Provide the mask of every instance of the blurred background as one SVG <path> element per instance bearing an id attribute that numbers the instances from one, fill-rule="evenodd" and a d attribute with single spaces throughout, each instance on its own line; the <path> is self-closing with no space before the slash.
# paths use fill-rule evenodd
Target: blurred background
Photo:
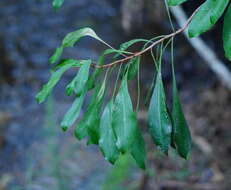
<path id="1" fill-rule="evenodd" d="M 49 76 L 48 58 L 67 33 L 85 26 L 92 27 L 98 35 L 110 44 L 116 47 L 121 43 L 134 38 L 145 38 L 149 39 L 157 35 L 169 33 L 171 29 L 162 0 L 67 0 L 59 11 L 52 10 L 51 1 L 45 0 L 0 0 L 0 189 L 2 190 L 126 190 L 229 190 L 231 186 L 231 96 L 230 91 L 219 79 L 204 60 L 191 46 L 183 35 L 178 36 L 175 42 L 175 61 L 180 94 L 184 109 L 193 137 L 193 147 L 191 158 L 187 161 L 180 158 L 171 150 L 169 157 L 163 156 L 152 143 L 146 133 L 145 119 L 146 115 L 146 109 L 144 105 L 139 113 L 140 123 L 149 148 L 147 170 L 143 171 L 137 168 L 131 158 L 125 155 L 113 167 L 104 159 L 96 146 L 87 146 L 85 141 L 78 142 L 73 136 L 72 130 L 63 134 L 58 124 L 73 100 L 73 98 L 65 96 L 64 87 L 73 76 L 73 72 L 66 73 L 52 95 L 45 104 L 38 105 L 35 100 L 35 95 L 39 90 L 42 84 L 46 82 Z M 65 49 L 64 57 L 96 59 L 105 47 L 92 39 L 83 39 L 76 48 Z M 202 36 L 203 40 L 213 51 L 222 63 L 228 67 L 230 63 L 226 61 L 223 55 L 221 35 L 223 26 L 219 23 L 216 27 Z M 142 96 L 145 96 L 152 82 L 153 70 L 150 57 L 144 55 L 142 64 L 141 77 Z M 168 49 L 164 57 L 164 78 L 167 94 L 170 98 L 171 82 L 170 53 Z M 190 1 L 183 6 L 184 10 L 188 16 L 202 1 Z M 178 27 L 177 22 L 173 20 L 174 25 Z"/>

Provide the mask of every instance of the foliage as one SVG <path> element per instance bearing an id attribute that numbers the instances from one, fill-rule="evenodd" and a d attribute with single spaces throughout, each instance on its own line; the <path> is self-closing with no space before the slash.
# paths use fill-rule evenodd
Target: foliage
<path id="1" fill-rule="evenodd" d="M 173 38 L 188 27 L 188 33 L 190 37 L 195 37 L 209 30 L 218 20 L 223 14 L 229 4 L 229 7 L 225 15 L 223 35 L 224 43 L 224 48 L 226 57 L 231 60 L 231 7 L 228 0 L 206 0 L 194 13 L 188 21 L 185 27 L 171 34 L 157 37 L 150 40 L 142 39 L 135 39 L 124 43 L 120 45 L 119 49 L 115 49 L 105 42 L 90 28 L 83 28 L 70 33 L 66 35 L 61 44 L 50 59 L 50 64 L 56 64 L 62 55 L 64 48 L 72 47 L 82 38 L 88 36 L 93 38 L 99 41 L 108 47 L 101 55 L 96 63 L 91 60 L 77 60 L 69 59 L 63 60 L 53 68 L 49 82 L 43 86 L 36 98 L 39 103 L 43 102 L 49 95 L 54 87 L 60 79 L 64 72 L 71 68 L 78 67 L 79 69 L 78 73 L 66 87 L 66 92 L 69 96 L 74 95 L 75 99 L 72 105 L 65 115 L 61 123 L 61 127 L 65 131 L 72 126 L 79 117 L 79 113 L 84 101 L 85 96 L 89 91 L 93 91 L 92 99 L 84 115 L 78 123 L 75 129 L 75 135 L 77 139 L 88 138 L 88 144 L 98 144 L 106 160 L 113 164 L 123 154 L 131 154 L 136 161 L 138 166 L 144 169 L 146 157 L 145 142 L 138 126 L 137 113 L 139 106 L 139 96 L 136 105 L 137 110 L 133 108 L 133 104 L 129 93 L 128 86 L 129 80 L 137 78 L 139 87 L 139 70 L 142 54 L 149 51 L 153 57 L 154 73 L 155 78 L 154 85 L 148 112 L 148 121 L 149 133 L 157 147 L 167 155 L 171 145 L 175 149 L 181 157 L 187 159 L 191 149 L 191 138 L 190 131 L 184 116 L 178 93 L 174 68 L 173 57 Z M 169 44 L 171 44 L 172 56 L 172 74 L 173 78 L 172 107 L 172 112 L 170 112 L 166 100 L 164 86 L 162 79 L 161 69 L 162 65 L 162 57 Z M 112 97 L 106 104 L 105 108 L 103 108 L 106 91 L 111 72 L 119 64 L 118 76 L 114 86 L 114 91 Z M 143 48 L 139 53 L 133 53 L 126 50 L 136 43 L 144 43 Z M 169 6 L 179 5 L 187 0 L 167 0 Z M 63 4 L 64 0 L 53 0 L 53 4 L 54 8 L 58 8 Z M 109 55 L 113 55 L 111 63 L 105 64 L 105 57 Z M 154 57 L 154 51 L 157 53 Z M 138 88 L 138 95 L 140 89 Z"/>

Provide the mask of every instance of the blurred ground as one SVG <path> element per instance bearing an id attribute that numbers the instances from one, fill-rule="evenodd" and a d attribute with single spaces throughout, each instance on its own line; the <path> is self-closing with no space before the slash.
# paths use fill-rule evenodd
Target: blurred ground
<path id="1" fill-rule="evenodd" d="M 121 22 L 120 2 L 116 0 L 107 1 L 87 0 L 68 0 L 60 11 L 56 12 L 52 10 L 49 1 L 29 0 L 20 1 L 14 0 L 2 1 L 0 3 L 0 126 L 0 190 L 47 190 L 112 190 L 137 189 L 148 190 L 165 189 L 173 190 L 177 189 L 182 190 L 189 189 L 204 190 L 229 190 L 231 185 L 231 143 L 230 139 L 231 135 L 230 125 L 231 121 L 231 96 L 229 91 L 222 86 L 214 75 L 182 37 L 177 37 L 175 52 L 176 56 L 177 76 L 181 93 L 181 97 L 189 124 L 193 135 L 194 144 L 190 161 L 185 161 L 178 158 L 172 150 L 168 158 L 160 154 L 155 148 L 146 134 L 146 139 L 149 144 L 149 160 L 147 172 L 139 171 L 125 155 L 113 169 L 103 158 L 95 146 L 85 146 L 85 142 L 78 142 L 72 135 L 72 131 L 63 134 L 59 127 L 59 122 L 72 100 L 64 95 L 63 88 L 67 81 L 73 76 L 73 72 L 68 72 L 57 87 L 53 96 L 43 105 L 38 105 L 34 99 L 36 93 L 49 76 L 47 60 L 50 55 L 66 33 L 78 28 L 85 26 L 93 27 L 106 41 L 116 46 L 121 42 L 134 37 L 145 37 L 150 38 L 154 34 L 169 31 L 169 26 L 167 20 L 162 23 L 151 22 L 152 14 L 144 14 L 142 28 L 136 28 L 125 35 Z M 104 47 L 92 40 L 83 40 L 77 48 L 65 51 L 65 57 L 96 58 Z M 153 76 L 149 57 L 145 57 L 141 77 L 143 97 L 145 97 Z M 219 26 L 207 34 L 206 41 L 222 58 L 219 38 L 221 31 Z M 166 64 L 164 75 L 167 93 L 171 91 L 171 78 L 168 51 L 164 59 Z M 140 113 L 140 124 L 145 133 L 145 126 L 144 122 L 145 106 Z"/>

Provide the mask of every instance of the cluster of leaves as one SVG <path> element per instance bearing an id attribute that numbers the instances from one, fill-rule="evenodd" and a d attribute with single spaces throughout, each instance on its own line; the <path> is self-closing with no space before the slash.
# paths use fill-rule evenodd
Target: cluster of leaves
<path id="1" fill-rule="evenodd" d="M 197 12 L 189 26 L 188 34 L 190 38 L 191 37 L 196 37 L 207 31 L 212 28 L 223 14 L 225 12 L 226 8 L 227 10 L 224 17 L 223 28 L 223 45 L 225 53 L 226 58 L 230 60 L 231 60 L 231 11 L 231 7 L 230 0 L 206 0 L 200 7 L 198 12 Z M 168 5 L 170 6 L 174 6 L 179 5 L 187 1 L 188 0 L 166 0 Z M 56 8 L 60 8 L 61 6 L 64 2 L 64 0 L 53 0 L 53 7 Z"/>
<path id="2" fill-rule="evenodd" d="M 51 64 L 56 64 L 52 70 L 51 76 L 48 82 L 37 95 L 36 98 L 39 103 L 43 102 L 49 95 L 64 73 L 71 68 L 79 68 L 77 74 L 66 87 L 66 94 L 70 96 L 72 95 L 76 98 L 73 103 L 65 115 L 61 123 L 61 127 L 65 131 L 71 127 L 79 117 L 80 111 L 87 93 L 93 90 L 93 95 L 84 115 L 79 121 L 75 129 L 75 135 L 77 139 L 88 138 L 87 144 L 98 144 L 106 160 L 114 164 L 121 154 L 131 154 L 140 168 L 145 168 L 146 153 L 144 140 L 141 132 L 138 126 L 137 115 L 138 109 L 134 110 L 128 87 L 128 82 L 136 77 L 139 79 L 139 71 L 141 55 L 135 55 L 126 50 L 131 46 L 137 43 L 145 43 L 143 49 L 160 37 L 151 40 L 141 39 L 135 39 L 124 43 L 120 45 L 119 49 L 114 49 L 100 38 L 91 28 L 83 28 L 66 35 L 61 44 L 49 60 Z M 191 137 L 189 129 L 183 113 L 182 108 L 178 94 L 174 69 L 173 58 L 172 62 L 173 89 L 172 96 L 172 111 L 170 112 L 167 105 L 161 71 L 162 59 L 163 52 L 170 43 L 173 51 L 173 37 L 166 43 L 162 43 L 157 50 L 158 54 L 155 57 L 152 49 L 151 52 L 155 67 L 155 77 L 148 113 L 148 130 L 154 142 L 161 151 L 167 154 L 170 147 L 174 147 L 180 156 L 187 159 L 191 149 Z M 206 0 L 201 6 L 193 18 L 188 31 L 190 37 L 195 37 L 210 29 L 222 15 L 229 3 L 229 0 Z M 89 36 L 101 42 L 109 47 L 100 56 L 96 64 L 91 60 L 81 60 L 67 59 L 59 61 L 65 47 L 73 47 L 79 40 L 85 36 Z M 121 57 L 133 56 L 125 62 L 118 62 L 120 66 L 113 94 L 108 102 L 105 102 L 105 97 L 108 80 L 114 67 L 105 67 L 105 58 L 109 55 L 113 55 L 112 61 L 116 60 Z M 223 37 L 224 39 L 224 47 L 227 59 L 231 59 L 231 5 L 230 5 L 225 16 Z M 187 0 L 168 0 L 168 5 L 172 6 L 180 4 Z M 63 4 L 64 0 L 53 0 L 53 7 L 58 8 Z M 117 91 L 118 81 L 121 81 L 118 89 Z"/>
<path id="3" fill-rule="evenodd" d="M 75 137 L 80 140 L 88 136 L 88 144 L 98 144 L 106 160 L 114 164 L 121 154 L 130 153 L 136 161 L 140 168 L 145 168 L 146 153 L 145 146 L 145 142 L 138 126 L 137 113 L 133 108 L 132 101 L 128 89 L 128 81 L 139 75 L 140 56 L 135 56 L 125 64 L 120 63 L 120 67 L 114 92 L 111 99 L 102 110 L 109 74 L 113 68 L 109 67 L 104 74 L 104 78 L 100 77 L 104 69 L 99 66 L 105 65 L 104 60 L 107 55 L 114 55 L 112 59 L 116 59 L 122 56 L 126 56 L 132 53 L 125 51 L 131 46 L 139 42 L 145 42 L 144 48 L 152 41 L 141 39 L 135 39 L 122 44 L 118 50 L 111 48 L 105 50 L 99 58 L 97 65 L 90 60 L 80 60 L 68 59 L 62 60 L 52 69 L 52 73 L 49 82 L 43 86 L 42 90 L 38 93 L 36 98 L 39 103 L 43 102 L 49 95 L 54 87 L 60 79 L 64 72 L 74 67 L 78 67 L 79 69 L 76 75 L 73 79 L 66 87 L 66 95 L 75 95 L 75 100 L 65 115 L 61 123 L 61 127 L 65 131 L 72 126 L 79 116 L 87 91 L 93 91 L 92 98 L 87 108 L 85 113 L 78 123 L 75 129 Z M 161 73 L 161 61 L 162 53 L 160 54 L 158 60 L 154 58 L 157 72 L 155 82 L 148 113 L 148 119 L 149 131 L 155 143 L 166 155 L 171 144 L 177 150 L 180 156 L 187 158 L 191 147 L 191 140 L 190 133 L 183 114 L 177 91 L 174 70 L 173 71 L 173 107 L 172 114 L 169 113 L 166 103 L 163 83 Z M 58 47 L 53 55 L 50 59 L 50 63 L 54 64 L 58 62 L 62 54 L 63 49 L 67 47 L 71 47 L 83 37 L 88 36 L 98 40 L 103 43 L 106 44 L 103 40 L 99 38 L 93 30 L 89 28 L 84 28 L 70 33 L 63 39 L 62 44 Z M 120 78 L 121 82 L 116 94 L 116 85 Z M 92 67 L 93 73 L 89 72 Z M 161 52 L 163 48 L 159 48 Z"/>
<path id="4" fill-rule="evenodd" d="M 225 55 L 227 59 L 231 60 L 231 7 L 230 0 L 206 0 L 200 7 L 189 26 L 188 33 L 189 37 L 196 37 L 207 31 L 212 28 L 223 14 L 225 12 L 226 8 L 227 10 L 224 16 L 223 29 L 223 48 L 224 46 Z M 171 6 L 179 5 L 180 4 L 187 1 L 188 0 L 168 0 L 168 4 Z"/>

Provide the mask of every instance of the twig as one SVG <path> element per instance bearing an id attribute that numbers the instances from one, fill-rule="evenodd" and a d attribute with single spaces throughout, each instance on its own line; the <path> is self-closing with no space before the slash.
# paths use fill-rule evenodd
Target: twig
<path id="1" fill-rule="evenodd" d="M 190 23 L 194 15 L 196 14 L 200 7 L 198 7 L 192 14 L 185 23 L 186 23 L 183 27 L 172 33 L 167 35 L 165 35 L 160 39 L 154 42 L 149 46 L 145 49 L 141 51 L 137 52 L 132 55 L 118 60 L 111 63 L 99 66 L 97 65 L 93 65 L 97 68 L 105 68 L 110 67 L 116 64 L 124 63 L 133 58 L 141 55 L 152 49 L 153 47 L 162 42 L 179 34 L 186 30 L 186 29 Z"/>
<path id="2" fill-rule="evenodd" d="M 195 38 L 188 38 L 187 32 L 185 31 L 184 30 L 184 35 L 185 35 L 189 42 L 194 48 L 197 52 L 206 62 L 212 71 L 217 74 L 218 77 L 226 87 L 230 90 L 231 90 L 231 73 L 224 63 L 223 63 L 218 59 L 216 55 L 210 47 L 206 45 L 204 41 L 200 38 L 199 37 Z M 179 25 L 180 26 L 184 26 L 184 24 L 187 19 L 187 18 L 183 10 L 180 6 L 175 6 L 177 7 L 171 7 L 170 10 L 171 12 L 174 16 Z"/>

